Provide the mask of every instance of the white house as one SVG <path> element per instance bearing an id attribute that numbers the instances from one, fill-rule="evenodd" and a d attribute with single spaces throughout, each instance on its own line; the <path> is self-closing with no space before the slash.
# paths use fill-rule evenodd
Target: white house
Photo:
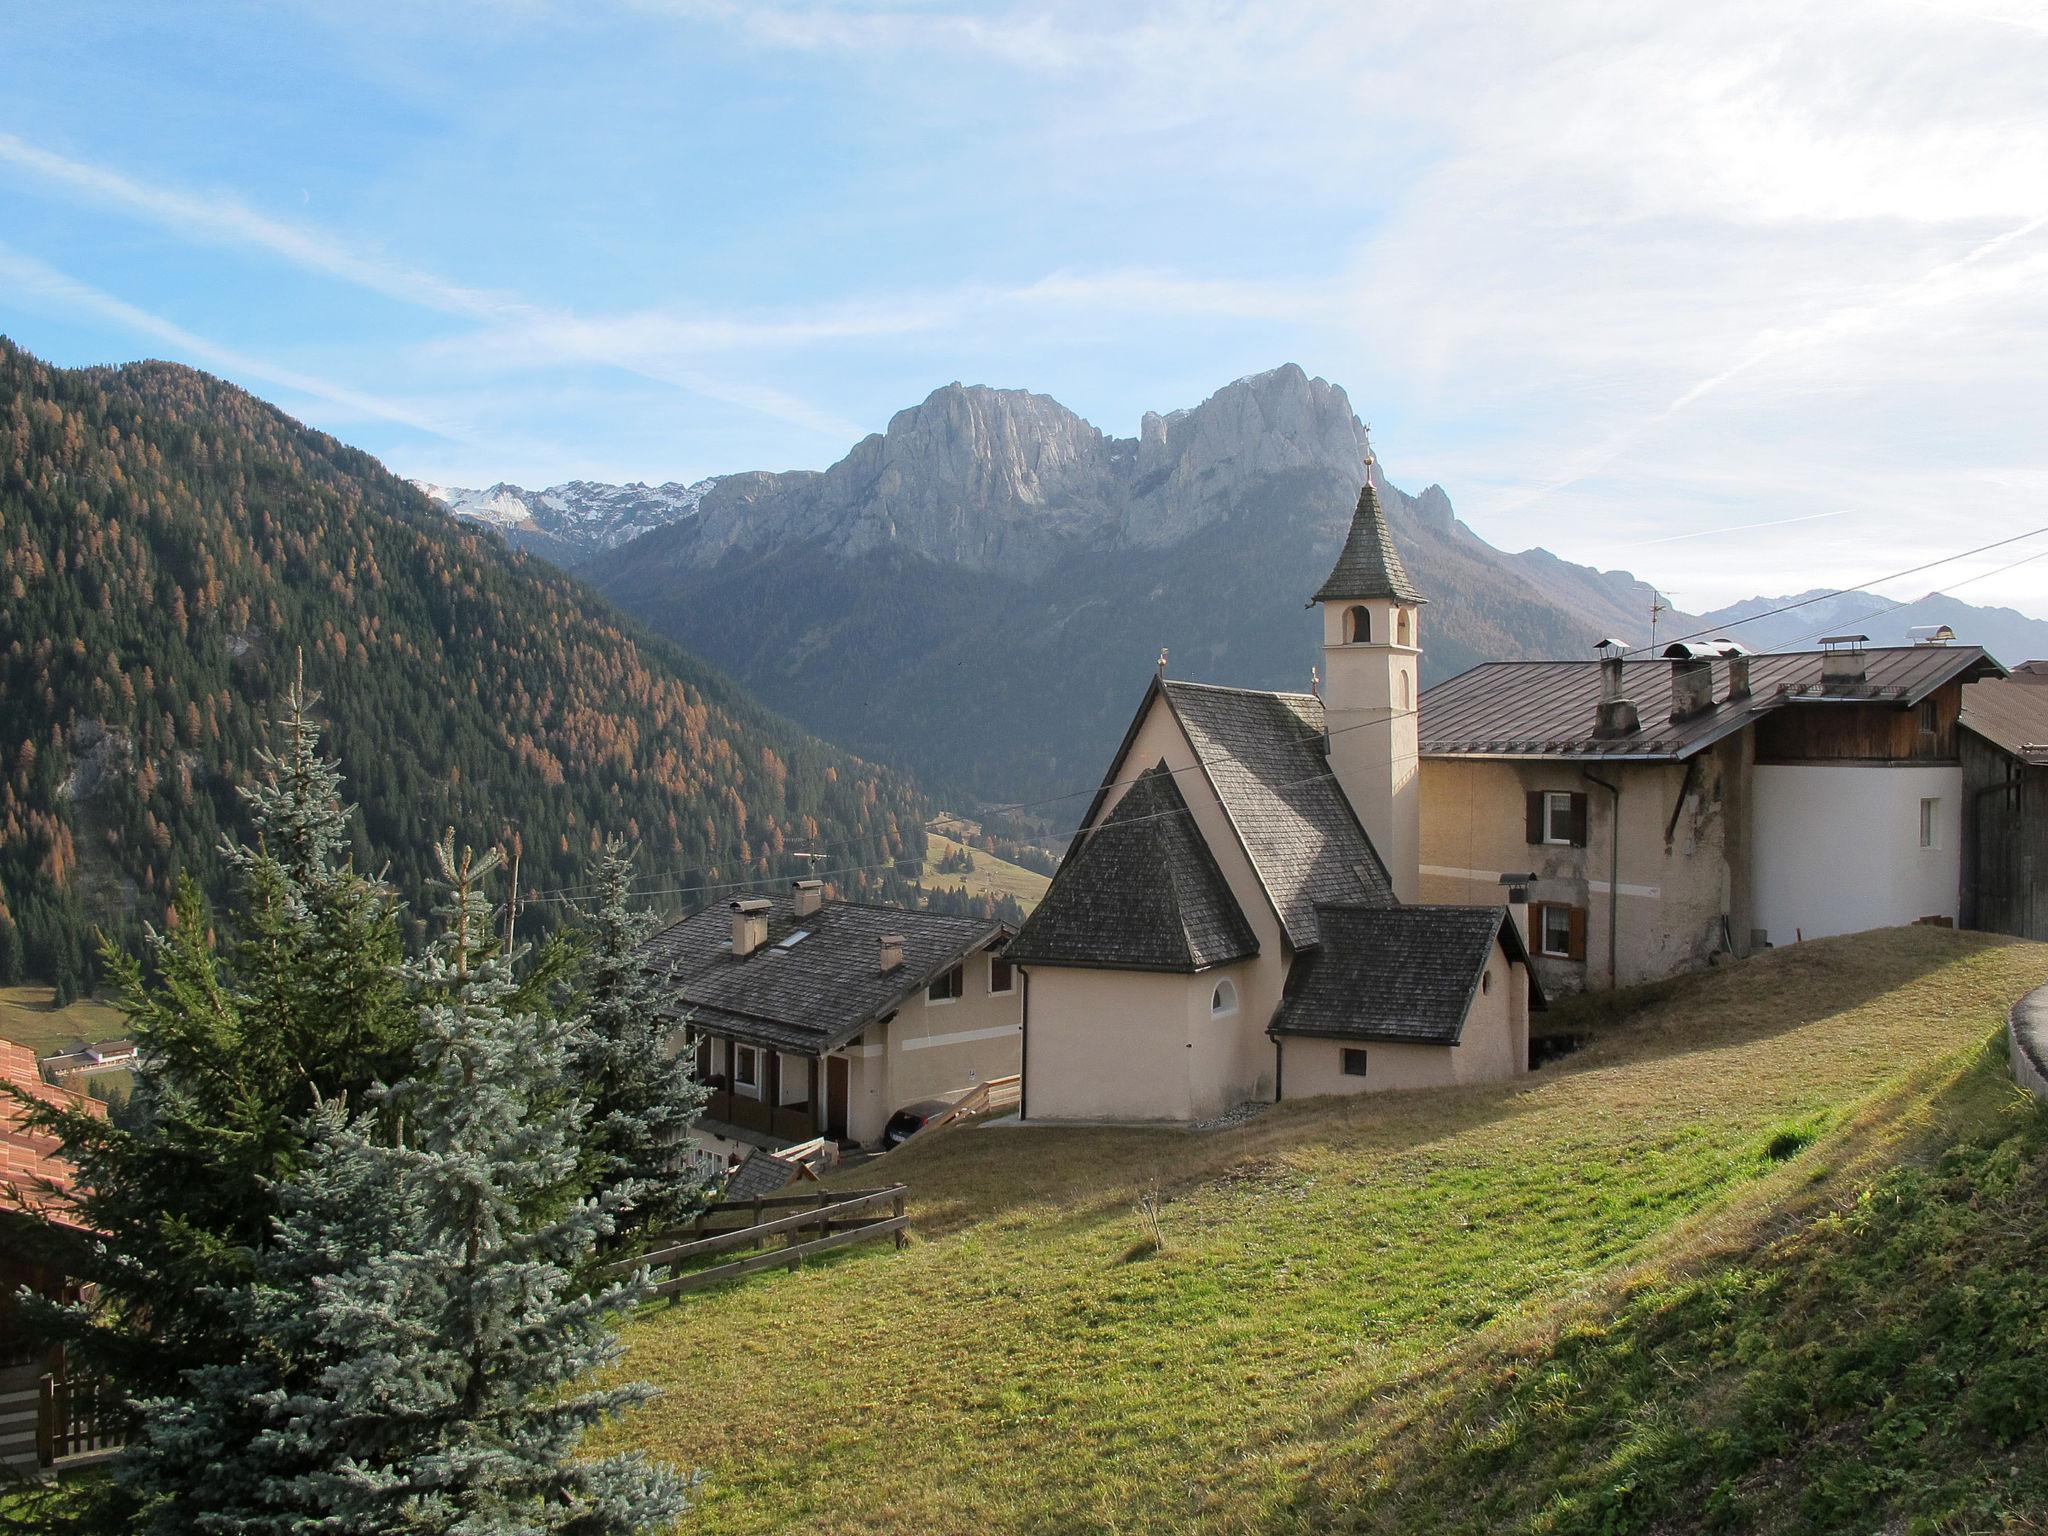
<path id="1" fill-rule="evenodd" d="M 1047 895 L 1005 952 L 1025 977 L 1022 1115 L 1026 1120 L 1184 1121 L 1212 1116 L 1242 1101 L 1444 1084 L 1510 1076 L 1527 1069 L 1531 974 L 1520 934 L 1496 892 L 1486 906 L 1418 906 L 1419 762 L 1415 715 L 1421 596 L 1403 569 L 1384 522 L 1370 464 L 1344 550 L 1319 592 L 1325 634 L 1322 695 L 1261 692 L 1154 678 Z"/>

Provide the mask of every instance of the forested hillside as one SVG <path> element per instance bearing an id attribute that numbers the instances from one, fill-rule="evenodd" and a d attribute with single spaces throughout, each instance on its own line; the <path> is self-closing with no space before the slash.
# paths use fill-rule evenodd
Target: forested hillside
<path id="1" fill-rule="evenodd" d="M 243 824 L 235 786 L 247 782 L 298 651 L 356 801 L 358 857 L 410 895 L 419 889 L 430 842 L 450 824 L 464 840 L 521 844 L 521 888 L 531 898 L 580 881 L 593 850 L 612 832 L 636 840 L 667 901 L 691 899 L 682 889 L 794 871 L 793 851 L 823 851 L 848 892 L 894 890 L 890 862 L 923 855 L 920 804 L 910 783 L 810 738 L 671 645 L 642 635 L 572 579 L 452 520 L 377 463 L 216 378 L 168 363 L 73 371 L 50 367 L 0 339 L 0 982 L 39 975 L 70 993 L 91 982 L 94 927 L 123 940 L 166 918 L 171 881 L 186 870 L 217 891 L 222 837 Z M 543 901 L 530 910 L 542 926 L 560 909 Z"/>

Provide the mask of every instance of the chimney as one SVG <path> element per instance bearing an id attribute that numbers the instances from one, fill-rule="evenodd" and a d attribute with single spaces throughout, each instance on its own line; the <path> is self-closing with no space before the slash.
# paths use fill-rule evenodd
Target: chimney
<path id="1" fill-rule="evenodd" d="M 1753 651 L 1741 642 L 1725 637 L 1717 637 L 1713 642 L 1715 648 L 1728 665 L 1729 683 L 1726 698 L 1730 703 L 1752 696 L 1750 672 Z"/>
<path id="2" fill-rule="evenodd" d="M 733 959 L 745 958 L 766 943 L 768 928 L 768 915 L 771 904 L 767 899 L 755 898 L 731 901 L 730 906 L 732 914 L 731 940 L 730 947 Z"/>
<path id="3" fill-rule="evenodd" d="M 798 879 L 792 883 L 792 904 L 793 916 L 800 919 L 816 914 L 820 910 L 822 903 L 823 881 L 815 878 Z"/>
<path id="4" fill-rule="evenodd" d="M 904 963 L 904 937 L 900 934 L 887 934 L 879 938 L 879 970 L 884 974 L 901 968 Z"/>
<path id="5" fill-rule="evenodd" d="M 1820 642 L 1822 649 L 1822 682 L 1824 687 L 1848 687 L 1864 684 L 1866 677 L 1866 663 L 1865 646 L 1869 637 L 1860 635 L 1824 636 Z"/>
<path id="6" fill-rule="evenodd" d="M 1635 702 L 1624 695 L 1624 661 L 1627 650 L 1626 642 L 1610 637 L 1596 643 L 1595 649 L 1600 654 L 1601 695 L 1596 712 L 1595 738 L 1608 738 L 1629 735 L 1640 729 L 1639 713 Z"/>
<path id="7" fill-rule="evenodd" d="M 1909 638 L 1915 646 L 1945 646 L 1953 643 L 1957 638 L 1952 626 L 1945 624 L 1928 625 L 1911 627 L 1908 631 Z"/>
<path id="8" fill-rule="evenodd" d="M 1715 649 L 1680 641 L 1667 646 L 1663 656 L 1672 662 L 1672 687 L 1673 701 L 1670 719 L 1675 722 L 1687 719 L 1715 707 L 1713 684 L 1712 661 L 1718 653 Z"/>

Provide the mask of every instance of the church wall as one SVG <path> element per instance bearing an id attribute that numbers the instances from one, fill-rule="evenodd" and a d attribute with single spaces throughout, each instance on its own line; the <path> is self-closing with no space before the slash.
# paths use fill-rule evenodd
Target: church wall
<path id="1" fill-rule="evenodd" d="M 1183 1121 L 1191 1118 L 1192 999 L 1199 993 L 1206 1005 L 1211 983 L 1184 974 L 1030 966 L 1024 1069 L 1024 1115 L 1029 1120 Z"/>

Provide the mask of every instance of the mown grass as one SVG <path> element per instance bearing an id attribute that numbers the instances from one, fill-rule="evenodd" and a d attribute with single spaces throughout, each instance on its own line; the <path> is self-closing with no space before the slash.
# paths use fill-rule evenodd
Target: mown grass
<path id="1" fill-rule="evenodd" d="M 978 848 L 971 850 L 977 867 L 971 872 L 942 873 L 937 867 L 940 860 L 961 850 L 961 843 L 940 833 L 927 831 L 926 857 L 920 879 L 927 888 L 963 890 L 971 896 L 1013 896 L 1027 913 L 1039 903 L 1050 883 L 1050 878 Z"/>
<path id="2" fill-rule="evenodd" d="M 1538 1365 L 1564 1311 L 1619 1307 L 1602 1333 L 1630 1358 L 1622 1282 L 1697 1252 L 1709 1233 L 1798 1216 L 1837 1180 L 1880 1177 L 1969 1082 L 2010 997 L 2048 975 L 2048 948 L 1923 928 L 1803 945 L 1709 974 L 1597 1029 L 1589 1047 L 1527 1079 L 1497 1087 L 1283 1106 L 1229 1132 L 966 1129 L 892 1155 L 891 1172 L 910 1181 L 919 1240 L 903 1255 L 866 1250 L 793 1274 L 777 1273 L 646 1316 L 630 1330 L 628 1370 L 669 1390 L 614 1436 L 710 1474 L 692 1529 L 708 1531 L 1327 1529 L 1646 1529 L 1628 1518 L 1571 1526 L 1539 1494 L 1566 1486 L 1517 1392 L 1509 1361 Z M 1588 1407 L 1567 1462 L 1598 1488 L 1613 1425 Z M 1489 1435 L 1505 1477 L 1528 1483 L 1528 1500 L 1473 1515 Z M 1136 1206 L 1156 1188 L 1158 1246 Z M 1640 1382 L 1598 1391 L 1598 1404 L 1624 1403 Z"/>
<path id="3" fill-rule="evenodd" d="M 30 984 L 0 988 L 0 1037 L 31 1048 L 40 1056 L 64 1049 L 80 1039 L 90 1043 L 124 1036 L 127 1029 L 126 1019 L 112 1005 L 91 999 L 79 999 L 60 1009 L 54 1006 L 54 990 L 46 985 Z"/>

